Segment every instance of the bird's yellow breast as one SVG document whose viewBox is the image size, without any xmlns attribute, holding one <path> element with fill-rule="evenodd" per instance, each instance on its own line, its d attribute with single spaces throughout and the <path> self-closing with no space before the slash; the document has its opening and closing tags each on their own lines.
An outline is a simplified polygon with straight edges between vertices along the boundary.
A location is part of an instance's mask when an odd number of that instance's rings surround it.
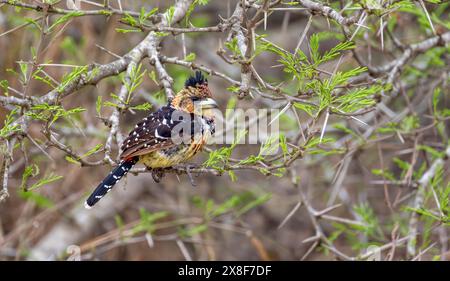
<svg viewBox="0 0 450 281">
<path fill-rule="evenodd" d="M 207 133 L 201 136 L 194 138 L 191 143 L 186 144 L 182 144 L 169 148 L 151 152 L 150 154 L 140 155 L 139 162 L 144 164 L 146 167 L 154 169 L 155 168 L 164 168 L 169 167 L 185 162 L 191 158 L 201 150 L 211 134 Z"/>
</svg>

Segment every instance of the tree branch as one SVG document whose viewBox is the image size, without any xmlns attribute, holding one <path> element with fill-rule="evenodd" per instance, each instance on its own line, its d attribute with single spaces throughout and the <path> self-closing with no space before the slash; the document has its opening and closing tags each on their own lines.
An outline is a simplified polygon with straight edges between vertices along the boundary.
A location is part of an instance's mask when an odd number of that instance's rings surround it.
<svg viewBox="0 0 450 281">
<path fill-rule="evenodd" d="M 431 166 L 422 176 L 419 181 L 419 184 L 412 208 L 416 209 L 420 209 L 423 205 L 425 199 L 426 191 L 426 187 L 429 185 L 430 181 L 435 175 L 438 170 L 444 163 L 444 159 L 450 158 L 450 147 L 448 145 L 442 158 L 436 159 Z M 416 252 L 417 237 L 418 229 L 418 218 L 419 214 L 413 210 L 409 223 L 409 227 L 407 247 L 407 254 L 411 257 L 415 256 Z"/>
<path fill-rule="evenodd" d="M 358 22 L 358 18 L 357 17 L 353 17 L 347 18 L 343 16 L 339 13 L 331 8 L 320 3 L 308 0 L 298 0 L 299 3 L 303 6 L 307 8 L 313 13 L 318 13 L 324 16 L 332 19 L 339 23 L 339 24 L 348 26 L 354 24 Z"/>
</svg>

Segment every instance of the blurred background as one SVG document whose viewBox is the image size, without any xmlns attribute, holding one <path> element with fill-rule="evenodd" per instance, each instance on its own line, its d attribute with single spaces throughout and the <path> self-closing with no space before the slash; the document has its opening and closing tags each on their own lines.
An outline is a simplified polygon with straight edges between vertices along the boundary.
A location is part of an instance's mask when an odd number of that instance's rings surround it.
<svg viewBox="0 0 450 281">
<path fill-rule="evenodd" d="M 242 92 L 242 59 L 232 48 L 238 48 L 239 33 L 230 26 L 221 32 L 166 32 L 158 50 L 164 68 L 173 79 L 173 89 L 176 93 L 193 72 L 192 67 L 167 62 L 171 57 L 203 67 L 214 97 L 223 111 L 227 108 L 278 108 L 280 128 L 287 141 L 286 148 L 279 147 L 278 159 L 266 158 L 246 164 L 241 161 L 259 153 L 262 144 L 236 146 L 231 152 L 231 160 L 214 162 L 201 172 L 193 172 L 194 187 L 186 173 L 168 173 L 157 184 L 150 173 L 130 173 L 92 210 L 83 209 L 83 201 L 111 169 L 111 164 L 105 160 L 105 144 L 111 131 L 109 118 L 117 107 L 117 98 L 124 83 L 124 70 L 64 94 L 55 102 L 60 108 L 28 108 L 2 101 L 0 111 L 2 146 L 2 175 L 6 174 L 9 196 L 0 203 L 0 260 L 78 260 L 322 260 L 375 258 L 390 260 L 406 259 L 433 260 L 448 259 L 449 191 L 448 155 L 449 103 L 449 4 L 441 1 L 245 1 L 243 24 L 255 16 L 259 22 L 254 30 L 254 49 L 252 85 L 261 91 Z M 65 82 L 71 83 L 77 79 L 69 76 L 85 65 L 91 70 L 119 59 L 147 37 L 154 15 L 177 10 L 176 1 L 57 1 L 52 5 L 41 1 L 19 1 L 31 6 L 13 5 L 0 1 L 0 78 L 4 97 L 42 97 Z M 138 121 L 167 102 L 163 85 L 150 60 L 145 57 L 138 72 L 143 74 L 126 109 L 120 113 L 119 131 L 125 136 Z M 366 104 L 349 113 L 328 114 L 326 110 L 312 113 L 284 95 L 319 103 L 324 99 L 314 88 L 339 71 L 351 71 L 360 66 L 369 66 L 333 88 L 333 99 L 363 87 L 367 91 Z M 184 28 L 216 26 L 232 16 L 239 1 L 212 1 L 189 1 L 188 17 L 170 26 Z M 312 62 L 315 33 L 319 42 L 317 53 L 324 55 L 341 42 L 354 41 L 354 48 L 344 48 L 335 56 L 316 64 L 297 61 L 293 65 L 301 70 L 288 71 L 288 56 L 269 50 L 270 45 L 299 57 L 298 48 Z M 329 6 L 351 21 L 345 25 L 305 5 L 311 2 Z M 401 57 L 412 45 L 443 34 L 440 44 L 433 44 L 417 51 L 413 48 L 406 61 L 384 68 Z M 11 133 L 11 123 L 28 113 L 31 119 L 24 134 Z M 199 165 L 214 158 L 209 153 L 230 145 L 211 145 L 191 161 Z M 297 152 L 301 152 L 285 167 L 266 172 L 265 168 L 282 163 Z M 94 15 L 76 15 L 72 11 L 105 10 Z M 113 140 L 111 158 L 116 159 L 119 145 Z M 248 35 L 248 26 L 238 23 L 238 30 Z M 260 80 L 281 89 L 282 94 L 262 84 Z M 145 28 L 127 17 L 145 21 Z M 311 74 L 301 72 L 308 67 L 315 69 Z M 298 76 L 312 83 L 304 86 Z M 56 146 L 49 133 L 63 146 Z M 81 159 L 95 165 L 81 165 Z M 142 18 L 153 9 L 153 15 Z M 356 97 L 350 104 L 362 101 Z M 59 116 L 54 122 L 48 116 Z"/>
</svg>

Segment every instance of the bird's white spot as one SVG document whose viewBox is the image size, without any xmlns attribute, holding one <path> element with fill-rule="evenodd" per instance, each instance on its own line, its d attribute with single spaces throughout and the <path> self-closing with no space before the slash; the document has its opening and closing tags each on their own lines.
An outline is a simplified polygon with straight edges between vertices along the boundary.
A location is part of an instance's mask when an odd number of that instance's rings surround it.
<svg viewBox="0 0 450 281">
<path fill-rule="evenodd" d="M 135 138 L 135 141 L 138 141 L 138 138 Z"/>
<path fill-rule="evenodd" d="M 91 206 L 85 201 L 84 206 L 86 209 L 90 209 L 93 207 Z"/>
<path fill-rule="evenodd" d="M 163 119 L 163 122 L 161 122 L 165 125 L 167 125 L 167 119 Z"/>
<path fill-rule="evenodd" d="M 100 199 L 104 196 L 95 196 L 95 198 Z"/>
<path fill-rule="evenodd" d="M 113 175 L 114 180 L 115 179 L 119 179 L 120 178 L 115 175 Z"/>
</svg>

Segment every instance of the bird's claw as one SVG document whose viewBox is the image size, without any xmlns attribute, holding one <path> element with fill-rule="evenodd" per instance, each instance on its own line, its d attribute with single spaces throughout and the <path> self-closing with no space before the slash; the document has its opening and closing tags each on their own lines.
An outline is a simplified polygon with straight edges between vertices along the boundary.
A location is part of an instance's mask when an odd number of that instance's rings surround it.
<svg viewBox="0 0 450 281">
<path fill-rule="evenodd" d="M 189 178 L 190 182 L 193 187 L 196 187 L 197 186 L 195 181 L 192 175 L 191 170 L 193 167 L 193 165 L 186 165 L 186 173 Z"/>
<path fill-rule="evenodd" d="M 157 183 L 159 183 L 164 176 L 165 172 L 169 172 L 174 168 L 151 168 L 147 167 L 147 169 L 151 171 L 152 176 L 153 180 Z M 195 165 L 189 164 L 185 166 L 185 171 L 187 175 L 189 178 L 190 182 L 193 187 L 197 186 L 197 185 L 192 174 L 191 169 L 198 167 Z M 175 169 L 175 173 L 179 174 L 183 172 L 180 170 Z"/>
<path fill-rule="evenodd" d="M 162 169 L 151 169 L 152 173 L 152 177 L 153 179 L 156 183 L 160 183 L 161 180 L 164 176 L 164 170 Z"/>
</svg>

